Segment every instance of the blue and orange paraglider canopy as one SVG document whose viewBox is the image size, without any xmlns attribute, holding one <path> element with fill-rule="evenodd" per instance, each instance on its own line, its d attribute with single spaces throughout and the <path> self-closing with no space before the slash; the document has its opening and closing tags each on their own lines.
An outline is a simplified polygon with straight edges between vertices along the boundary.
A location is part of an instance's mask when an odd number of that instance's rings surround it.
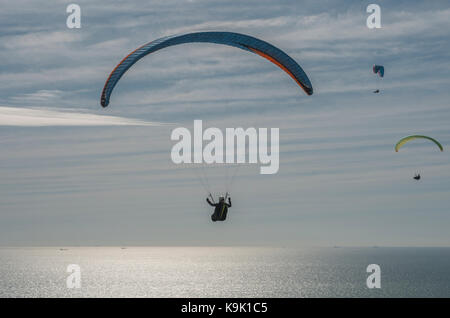
<svg viewBox="0 0 450 318">
<path fill-rule="evenodd" d="M 306 74 L 297 62 L 281 50 L 266 42 L 250 36 L 242 34 L 230 32 L 197 32 L 186 34 L 164 37 L 148 43 L 136 49 L 126 56 L 114 69 L 109 76 L 104 86 L 101 97 L 101 105 L 104 107 L 108 106 L 111 94 L 115 86 L 126 71 L 139 60 L 147 55 L 167 47 L 181 44 L 198 42 L 222 44 L 239 48 L 254 53 L 263 57 L 275 64 L 288 74 L 308 95 L 313 95 L 313 88 L 309 79 Z"/>
</svg>

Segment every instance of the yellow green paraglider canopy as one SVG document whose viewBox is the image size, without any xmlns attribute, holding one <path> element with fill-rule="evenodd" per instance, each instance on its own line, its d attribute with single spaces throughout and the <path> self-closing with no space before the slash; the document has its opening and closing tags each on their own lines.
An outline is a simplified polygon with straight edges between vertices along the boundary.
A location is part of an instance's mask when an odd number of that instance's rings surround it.
<svg viewBox="0 0 450 318">
<path fill-rule="evenodd" d="M 443 151 L 443 148 L 441 144 L 436 140 L 430 137 L 421 135 L 413 135 L 402 138 L 395 146 L 395 150 L 397 153 L 399 149 L 405 144 L 411 140 L 418 139 L 427 139 L 433 142 L 438 146 L 441 151 Z"/>
</svg>

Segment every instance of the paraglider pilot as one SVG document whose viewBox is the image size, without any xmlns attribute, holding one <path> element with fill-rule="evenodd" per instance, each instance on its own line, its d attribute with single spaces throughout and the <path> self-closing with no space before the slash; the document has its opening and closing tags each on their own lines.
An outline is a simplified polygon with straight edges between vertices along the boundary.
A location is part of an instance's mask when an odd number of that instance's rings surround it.
<svg viewBox="0 0 450 318">
<path fill-rule="evenodd" d="M 211 219 L 213 222 L 220 221 L 225 221 L 227 216 L 228 208 L 231 208 L 232 204 L 231 203 L 231 198 L 230 198 L 227 193 L 228 200 L 228 204 L 224 196 L 219 196 L 219 203 L 211 202 L 208 197 L 206 200 L 208 204 L 215 207 L 214 213 L 211 215 Z M 212 196 L 210 195 L 210 196 L 212 200 Z"/>
</svg>

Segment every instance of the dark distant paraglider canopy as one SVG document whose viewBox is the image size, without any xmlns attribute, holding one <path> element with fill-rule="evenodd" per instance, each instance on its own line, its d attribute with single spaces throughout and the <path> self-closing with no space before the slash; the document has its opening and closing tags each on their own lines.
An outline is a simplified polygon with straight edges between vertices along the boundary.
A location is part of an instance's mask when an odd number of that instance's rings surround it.
<svg viewBox="0 0 450 318">
<path fill-rule="evenodd" d="M 103 89 L 101 97 L 101 105 L 104 107 L 108 106 L 110 100 L 110 96 L 115 86 L 124 73 L 139 60 L 145 56 L 161 49 L 172 46 L 187 43 L 201 42 L 227 45 L 239 48 L 259 55 L 267 59 L 278 66 L 294 79 L 299 86 L 309 95 L 313 95 L 313 88 L 309 78 L 297 62 L 281 50 L 266 42 L 250 36 L 242 34 L 229 32 L 197 32 L 187 34 L 164 37 L 148 43 L 138 48 L 125 57 L 113 70 L 107 80 Z"/>
<path fill-rule="evenodd" d="M 374 74 L 378 74 L 381 78 L 384 77 L 384 66 L 380 65 L 373 65 L 373 72 Z"/>
</svg>

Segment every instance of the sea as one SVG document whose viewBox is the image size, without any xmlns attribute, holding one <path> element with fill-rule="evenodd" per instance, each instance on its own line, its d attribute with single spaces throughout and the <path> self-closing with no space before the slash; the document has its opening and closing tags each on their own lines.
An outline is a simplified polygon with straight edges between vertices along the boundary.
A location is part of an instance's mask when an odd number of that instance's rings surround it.
<svg viewBox="0 0 450 318">
<path fill-rule="evenodd" d="M 450 297 L 450 248 L 412 247 L 360 247 L 280 248 L 252 247 L 143 247 L 124 246 L 120 247 L 0 247 L 0 297 L 192 297 L 221 297 L 225 298 L 248 297 L 396 297 Z M 379 266 L 379 288 L 369 288 L 367 284 L 368 277 L 374 273 L 366 271 L 371 263 Z M 74 275 L 72 264 L 78 269 L 76 280 L 80 284 L 73 284 Z"/>
</svg>

